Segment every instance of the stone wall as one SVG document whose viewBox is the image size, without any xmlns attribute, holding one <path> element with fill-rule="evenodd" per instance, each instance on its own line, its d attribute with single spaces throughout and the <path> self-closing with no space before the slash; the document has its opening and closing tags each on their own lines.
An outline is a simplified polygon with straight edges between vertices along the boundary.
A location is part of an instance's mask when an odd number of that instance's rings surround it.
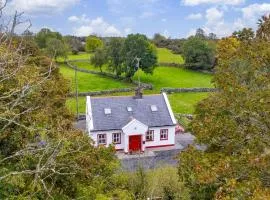
<svg viewBox="0 0 270 200">
<path fill-rule="evenodd" d="M 161 92 L 165 92 L 169 94 L 172 93 L 177 93 L 192 92 L 216 92 L 219 90 L 216 88 L 163 88 L 162 87 Z"/>
<path fill-rule="evenodd" d="M 94 74 L 107 77 L 119 80 L 125 80 L 125 78 L 123 77 L 118 77 L 115 75 L 111 73 L 105 72 L 101 72 L 93 70 L 89 70 L 80 68 L 77 68 L 67 61 L 66 64 L 69 67 L 80 72 L 88 73 L 93 74 Z M 145 89 L 151 90 L 153 89 L 153 85 L 151 84 L 140 82 L 140 85 Z M 137 81 L 132 80 L 131 82 L 136 85 L 139 85 L 139 82 Z M 134 90 L 134 88 L 124 88 L 124 90 L 126 89 L 130 89 L 130 91 Z M 113 91 L 115 90 L 111 90 Z M 126 92 L 125 90 L 124 92 Z M 112 92 L 114 93 L 116 92 Z"/>
<path fill-rule="evenodd" d="M 130 92 L 135 91 L 135 87 L 133 88 L 121 88 L 117 89 L 105 90 L 97 91 L 85 92 L 81 92 L 77 95 L 80 96 L 98 96 L 111 94 L 123 92 Z M 70 96 L 74 96 L 77 94 L 73 93 L 71 94 L 70 95 Z"/>
</svg>

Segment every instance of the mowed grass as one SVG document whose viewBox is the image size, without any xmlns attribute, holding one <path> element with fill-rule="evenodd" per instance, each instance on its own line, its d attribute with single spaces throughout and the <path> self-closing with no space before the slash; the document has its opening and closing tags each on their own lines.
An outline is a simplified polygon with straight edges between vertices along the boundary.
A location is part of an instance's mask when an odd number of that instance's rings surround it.
<svg viewBox="0 0 270 200">
<path fill-rule="evenodd" d="M 160 89 L 166 87 L 178 88 L 205 87 L 213 87 L 213 84 L 211 83 L 212 75 L 202 73 L 179 68 L 159 66 L 155 69 L 153 75 L 139 71 L 134 75 L 134 80 L 138 80 L 139 75 L 142 82 L 153 84 L 154 88 L 152 91 L 144 91 L 144 95 L 151 94 L 160 93 Z M 79 92 L 86 92 L 112 89 L 130 87 L 135 87 L 132 84 L 109 78 L 81 72 L 78 72 L 78 84 Z M 184 113 L 189 114 L 194 112 L 195 106 L 198 102 L 210 95 L 207 93 L 178 93 L 168 95 L 172 108 L 175 113 Z M 166 49 L 159 48 L 158 50 L 159 62 L 168 63 L 184 63 L 183 59 L 181 55 L 177 55 Z M 90 61 L 76 61 L 82 59 L 89 59 L 91 55 L 86 53 L 81 53 L 78 55 L 70 55 L 69 60 L 79 68 L 99 71 L 99 69 L 90 64 Z M 65 77 L 71 81 L 72 90 L 74 91 L 74 71 L 63 64 L 60 67 L 60 71 Z M 72 112 L 76 113 L 76 102 L 75 98 L 68 98 L 67 105 Z M 79 113 L 85 113 L 85 97 L 79 97 Z M 126 93 L 122 93 L 110 94 L 109 96 L 129 95 L 133 95 L 133 92 L 128 92 Z M 102 71 L 108 71 L 105 65 Z M 71 61 L 75 59 L 75 62 Z"/>
<path fill-rule="evenodd" d="M 175 113 L 179 113 L 190 114 L 194 112 L 196 104 L 200 101 L 208 97 L 209 95 L 209 93 L 174 93 L 176 94 L 172 94 L 168 95 L 169 100 L 173 111 Z"/>
<path fill-rule="evenodd" d="M 184 63 L 184 60 L 182 56 L 181 55 L 172 53 L 171 51 L 165 48 L 157 48 L 158 59 L 158 63 L 175 63 L 180 64 Z M 76 60 L 89 60 L 90 62 L 90 59 L 93 54 L 88 53 L 84 52 L 79 52 L 79 54 L 75 55 L 72 54 L 68 55 L 68 59 L 69 61 Z M 58 58 L 59 63 L 60 62 L 62 62 L 65 60 L 62 58 Z"/>
<path fill-rule="evenodd" d="M 159 48 L 157 49 L 158 53 L 158 62 L 161 63 L 175 63 L 180 64 L 184 63 L 184 60 L 182 56 L 178 54 L 174 54 L 169 50 L 165 48 Z"/>
<path fill-rule="evenodd" d="M 72 54 L 68 56 L 68 60 L 76 60 L 85 59 L 89 59 L 90 61 L 90 57 L 93 55 L 88 53 L 82 52 L 78 53 L 80 54 L 74 55 Z"/>
<path fill-rule="evenodd" d="M 78 67 L 79 68 L 93 71 L 97 71 L 101 72 L 100 71 L 99 67 L 96 67 L 89 62 L 91 61 L 70 61 L 71 64 Z M 109 72 L 108 68 L 105 64 L 102 68 L 102 71 L 105 72 Z"/>
<path fill-rule="evenodd" d="M 169 100 L 173 111 L 175 113 L 189 114 L 193 113 L 195 109 L 195 105 L 200 101 L 208 97 L 210 95 L 207 93 L 179 93 L 175 94 L 172 94 L 168 95 Z M 85 113 L 86 99 L 86 97 L 79 97 L 78 100 L 79 113 Z M 74 98 L 69 98 L 67 102 L 67 106 L 72 112 L 76 113 L 76 99 Z M 112 96 L 132 95 L 134 93 L 118 93 L 116 94 L 109 95 Z"/>
<path fill-rule="evenodd" d="M 132 87 L 135 86 L 130 83 L 125 82 L 106 77 L 104 77 L 97 75 L 86 73 L 81 72 L 77 72 L 78 82 L 78 88 L 79 92 L 86 92 L 104 90 L 120 88 Z M 60 67 L 60 71 L 64 76 L 66 78 L 69 80 L 71 85 L 72 91 L 75 91 L 75 73 L 73 69 L 67 67 L 63 64 L 61 64 Z"/>
<path fill-rule="evenodd" d="M 134 80 L 138 80 L 138 76 L 140 76 L 140 80 L 145 83 L 149 83 L 153 84 L 155 92 L 156 91 L 160 91 L 160 89 L 165 87 L 180 88 L 204 87 L 213 87 L 213 84 L 211 83 L 212 75 L 202 73 L 184 69 L 183 68 L 167 67 L 157 67 L 154 71 L 153 75 L 149 74 L 145 74 L 143 71 L 139 71 L 135 74 L 134 79 Z"/>
</svg>

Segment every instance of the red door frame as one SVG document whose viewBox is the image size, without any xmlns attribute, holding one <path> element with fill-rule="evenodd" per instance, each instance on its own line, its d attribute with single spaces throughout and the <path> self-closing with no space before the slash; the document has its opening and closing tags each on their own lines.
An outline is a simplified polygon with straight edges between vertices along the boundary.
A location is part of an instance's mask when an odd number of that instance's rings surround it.
<svg viewBox="0 0 270 200">
<path fill-rule="evenodd" d="M 134 152 L 143 150 L 142 149 L 142 135 L 132 135 L 130 136 L 129 137 L 129 152 Z"/>
</svg>

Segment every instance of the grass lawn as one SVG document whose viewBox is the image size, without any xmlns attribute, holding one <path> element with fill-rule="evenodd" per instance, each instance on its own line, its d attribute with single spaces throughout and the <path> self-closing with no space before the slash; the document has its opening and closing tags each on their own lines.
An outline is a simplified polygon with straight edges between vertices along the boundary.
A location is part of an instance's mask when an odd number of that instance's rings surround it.
<svg viewBox="0 0 270 200">
<path fill-rule="evenodd" d="M 181 64 L 184 63 L 183 57 L 182 56 L 178 54 L 174 54 L 169 50 L 165 48 L 157 48 L 158 58 L 158 62 L 161 63 L 177 63 Z M 89 61 L 92 54 L 90 54 L 85 52 L 81 52 L 77 55 L 70 54 L 67 59 L 71 61 L 74 60 L 89 59 Z M 58 58 L 59 63 L 60 62 L 65 60 L 62 58 Z"/>
<path fill-rule="evenodd" d="M 142 82 L 153 84 L 155 90 L 149 91 L 145 91 L 144 94 L 160 93 L 160 89 L 164 87 L 183 87 L 187 88 L 196 87 L 213 87 L 212 82 L 211 84 L 212 75 L 201 73 L 180 68 L 168 67 L 156 67 L 153 75 L 139 71 L 134 75 L 134 80 L 138 80 L 138 74 Z M 78 82 L 79 92 L 84 92 L 102 90 L 131 87 L 135 85 L 132 84 L 97 75 L 80 72 L 78 72 Z M 199 101 L 205 98 L 210 94 L 207 93 L 180 93 L 168 95 L 172 108 L 175 113 L 185 113 L 189 114 L 194 112 L 194 105 Z M 183 58 L 179 55 L 174 54 L 170 51 L 166 49 L 158 48 L 159 62 L 183 63 Z M 71 86 L 74 92 L 74 71 L 63 64 L 60 67 L 60 71 L 65 77 L 71 81 Z M 81 62 L 74 62 L 78 67 L 90 70 L 99 70 L 98 68 L 94 68 L 89 62 L 85 61 Z M 89 58 L 90 54 L 85 53 L 81 53 L 78 55 L 70 55 L 68 59 L 73 60 L 85 59 Z M 67 105 L 75 114 L 76 110 L 76 103 L 75 98 L 68 98 Z M 85 97 L 79 97 L 79 113 L 85 113 Z M 127 93 L 122 93 L 112 94 L 109 96 L 126 95 L 133 95 L 132 91 Z M 106 65 L 102 70 L 106 71 Z"/>
<path fill-rule="evenodd" d="M 195 105 L 201 100 L 205 98 L 210 94 L 206 93 L 178 93 L 176 94 L 172 94 L 168 95 L 171 106 L 174 113 L 179 113 L 190 114 L 194 112 Z M 76 113 L 76 99 L 74 98 L 69 98 L 67 102 L 68 107 L 72 112 Z M 81 113 L 85 113 L 85 107 L 86 97 L 79 97 L 79 112 Z M 112 94 L 112 96 L 127 95 L 133 95 L 133 93 L 119 93 L 115 94 Z"/>
<path fill-rule="evenodd" d="M 73 55 L 73 54 L 68 56 L 68 60 L 74 60 L 85 59 L 89 59 L 90 61 L 91 54 L 83 52 L 81 52 L 77 55 Z"/>
<path fill-rule="evenodd" d="M 90 70 L 95 71 L 99 71 L 100 73 L 100 69 L 95 67 L 93 67 L 95 66 L 91 64 L 90 61 L 78 61 L 74 62 L 70 61 L 71 64 L 78 67 L 78 68 Z M 102 71 L 105 72 L 109 72 L 109 71 L 106 65 L 105 64 L 102 68 Z"/>
<path fill-rule="evenodd" d="M 89 59 L 90 61 L 91 54 L 84 52 L 79 52 L 79 54 L 75 55 L 72 54 L 68 55 L 68 60 L 78 60 Z M 58 58 L 57 61 L 60 62 L 64 62 L 64 59 L 62 58 Z"/>
<path fill-rule="evenodd" d="M 174 93 L 176 94 L 172 94 L 168 95 L 169 100 L 173 111 L 175 113 L 181 113 L 190 114 L 194 112 L 195 106 L 197 103 L 203 99 L 207 98 L 209 95 L 209 93 Z"/>
<path fill-rule="evenodd" d="M 79 92 L 85 92 L 103 90 L 131 87 L 135 85 L 132 85 L 132 84 L 113 79 L 112 78 L 104 77 L 97 75 L 80 72 L 77 73 L 78 77 L 78 84 Z M 64 76 L 66 79 L 70 80 L 72 89 L 74 92 L 75 85 L 74 72 L 75 71 L 70 68 L 66 67 L 63 63 L 60 66 L 60 71 Z"/>
<path fill-rule="evenodd" d="M 174 54 L 169 50 L 165 48 L 159 48 L 157 49 L 158 51 L 158 62 L 161 63 L 176 63 L 180 64 L 184 63 L 184 60 L 182 56 L 178 54 Z"/>
<path fill-rule="evenodd" d="M 138 74 L 140 77 L 141 81 L 146 83 L 150 83 L 154 85 L 154 90 L 159 92 L 161 88 L 166 87 L 171 87 L 176 88 L 180 87 L 184 88 L 199 87 L 214 87 L 211 83 L 212 75 L 202 73 L 184 69 L 180 68 L 170 67 L 157 67 L 154 71 L 153 75 L 149 74 L 145 74 L 144 72 L 140 71 L 137 72 L 134 77 L 135 80 L 138 80 Z"/>
</svg>

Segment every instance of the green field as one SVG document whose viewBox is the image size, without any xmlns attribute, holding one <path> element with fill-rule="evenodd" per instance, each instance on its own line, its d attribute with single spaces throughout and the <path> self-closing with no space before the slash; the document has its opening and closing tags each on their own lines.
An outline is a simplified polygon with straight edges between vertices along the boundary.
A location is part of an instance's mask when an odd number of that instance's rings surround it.
<svg viewBox="0 0 270 200">
<path fill-rule="evenodd" d="M 97 75 L 80 72 L 77 73 L 78 81 L 78 88 L 79 92 L 87 92 L 92 91 L 105 90 L 115 88 L 123 88 L 135 86 L 130 83 L 120 81 L 112 78 L 104 77 Z M 74 70 L 65 66 L 66 65 L 62 64 L 60 66 L 60 71 L 64 76 L 66 78 L 70 81 L 71 87 L 74 92 L 75 81 Z"/>
<path fill-rule="evenodd" d="M 211 75 L 184 69 L 180 68 L 170 67 L 157 67 L 154 71 L 153 75 L 149 74 L 145 74 L 144 72 L 140 71 L 137 72 L 134 77 L 135 80 L 138 80 L 138 76 L 140 76 L 141 81 L 146 83 L 150 83 L 154 85 L 154 90 L 158 92 L 159 92 L 161 88 L 168 87 L 178 88 L 179 87 L 185 88 L 198 87 L 214 87 L 211 83 L 212 76 Z"/>
<path fill-rule="evenodd" d="M 165 48 L 159 48 L 157 49 L 158 51 L 158 62 L 161 63 L 175 63 L 180 64 L 184 63 L 184 60 L 182 56 L 177 54 L 174 54 L 169 50 Z"/>
<path fill-rule="evenodd" d="M 154 88 L 152 91 L 144 91 L 144 94 L 160 93 L 160 89 L 166 87 L 174 87 L 172 88 L 181 87 L 185 88 L 198 87 L 213 87 L 211 81 L 212 77 L 211 75 L 179 68 L 172 67 L 158 66 L 154 71 L 153 75 L 139 71 L 134 75 L 134 80 L 138 80 L 139 75 L 142 82 L 153 84 Z M 78 72 L 78 84 L 79 92 L 84 92 L 131 87 L 135 87 L 132 84 L 114 79 L 86 73 Z M 179 94 L 173 94 L 169 95 L 171 105 L 174 112 L 179 113 L 194 113 L 194 106 L 199 101 L 207 97 L 209 93 L 181 93 Z M 170 63 L 183 63 L 183 59 L 180 55 L 172 54 L 170 50 L 158 48 L 159 62 Z M 73 92 L 74 90 L 74 71 L 61 63 L 60 68 L 61 73 L 70 81 Z M 71 64 L 75 65 L 80 68 L 99 71 L 99 69 L 94 67 L 87 61 L 76 61 Z M 70 55 L 68 59 L 72 60 L 89 59 L 90 54 L 82 53 L 78 55 Z M 75 98 L 71 98 L 67 101 L 67 105 L 74 113 L 76 110 L 76 103 Z M 85 111 L 85 97 L 79 97 L 79 112 L 84 113 Z M 134 95 L 130 92 L 128 93 L 122 93 L 112 94 L 113 96 L 122 95 Z M 104 65 L 103 71 L 108 71 Z"/>
</svg>

